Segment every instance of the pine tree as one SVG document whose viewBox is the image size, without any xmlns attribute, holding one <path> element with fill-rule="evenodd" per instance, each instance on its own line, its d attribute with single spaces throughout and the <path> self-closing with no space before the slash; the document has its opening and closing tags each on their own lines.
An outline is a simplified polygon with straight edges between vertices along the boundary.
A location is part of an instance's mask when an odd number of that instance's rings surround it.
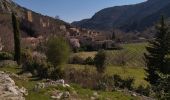
<svg viewBox="0 0 170 100">
<path fill-rule="evenodd" d="M 14 36 L 14 40 L 15 48 L 14 46 L 15 51 L 14 60 L 17 61 L 18 65 L 22 64 L 21 63 L 21 53 L 20 40 L 19 26 L 18 18 L 17 20 L 17 18 L 15 14 L 16 13 L 12 13 L 12 18 L 13 30 Z"/>
<path fill-rule="evenodd" d="M 168 61 L 169 63 L 168 55 L 170 52 L 170 35 L 168 31 L 168 27 L 165 22 L 164 19 L 164 17 L 162 17 L 160 23 L 156 28 L 157 32 L 154 39 L 153 40 L 149 42 L 149 46 L 147 47 L 146 48 L 148 53 L 145 53 L 144 56 L 145 56 L 147 69 L 146 68 L 147 75 L 148 73 L 146 80 L 150 82 L 153 85 L 157 83 L 160 78 L 159 73 L 167 74 L 169 71 Z"/>
</svg>

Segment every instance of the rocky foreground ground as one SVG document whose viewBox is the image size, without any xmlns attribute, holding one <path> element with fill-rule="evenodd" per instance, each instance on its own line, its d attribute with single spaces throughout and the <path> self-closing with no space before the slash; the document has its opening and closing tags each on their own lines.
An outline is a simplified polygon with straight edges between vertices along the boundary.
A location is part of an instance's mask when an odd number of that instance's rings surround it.
<svg viewBox="0 0 170 100">
<path fill-rule="evenodd" d="M 0 100 L 25 100 L 24 96 L 26 93 L 26 89 L 24 87 L 20 88 L 17 86 L 15 84 L 14 80 L 11 79 L 9 75 L 10 74 L 3 73 L 5 72 L 0 71 Z"/>
</svg>

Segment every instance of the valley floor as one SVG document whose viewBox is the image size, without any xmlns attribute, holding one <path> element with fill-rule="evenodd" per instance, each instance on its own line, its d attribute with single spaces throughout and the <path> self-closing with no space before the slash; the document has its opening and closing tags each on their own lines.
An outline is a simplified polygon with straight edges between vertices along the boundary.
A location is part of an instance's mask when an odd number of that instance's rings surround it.
<svg viewBox="0 0 170 100">
<path fill-rule="evenodd" d="M 30 77 L 26 74 L 21 74 L 19 79 L 15 77 L 11 77 L 15 82 L 17 86 L 21 87 L 25 87 L 28 91 L 28 96 L 25 96 L 26 100 L 51 100 L 51 94 L 55 91 L 69 91 L 70 95 L 70 99 L 68 100 L 91 100 L 95 99 L 96 94 L 100 100 L 141 100 L 142 96 L 138 96 L 132 94 L 134 93 L 124 92 L 122 90 L 118 91 L 117 90 L 112 92 L 102 91 L 95 91 L 87 88 L 83 88 L 79 85 L 74 83 L 69 83 L 71 87 L 71 88 L 59 86 L 50 87 L 41 89 L 38 91 L 34 91 L 34 88 L 37 83 L 43 82 L 43 80 L 40 80 L 35 77 Z M 134 58 L 128 61 L 126 66 L 118 66 L 110 64 L 107 68 L 105 74 L 109 76 L 118 75 L 122 76 L 121 77 L 127 79 L 125 78 L 133 77 L 134 79 L 133 87 L 136 88 L 142 85 L 142 86 L 147 87 L 145 86 L 150 85 L 144 79 L 146 75 L 144 68 L 144 66 L 140 66 L 141 61 L 141 57 L 145 51 L 145 49 L 146 43 L 139 43 L 135 44 L 126 44 L 122 46 L 126 49 L 123 50 L 128 50 L 128 56 L 132 56 Z M 63 70 L 66 70 L 70 68 L 74 68 L 76 70 L 85 70 L 87 67 L 92 73 L 96 71 L 94 66 L 89 65 L 75 64 L 66 64 L 68 65 L 63 65 Z M 21 72 L 21 70 L 20 68 L 10 67 L 2 67 L 4 68 L 0 68 L 1 71 L 17 74 Z M 81 53 L 76 53 L 72 55 L 76 56 L 74 55 L 79 56 L 85 59 L 90 56 L 90 57 L 94 57 L 96 53 L 97 52 L 79 52 Z M 112 50 L 114 51 L 107 51 L 108 53 L 113 55 L 114 57 L 117 53 L 118 55 L 120 51 Z"/>
</svg>

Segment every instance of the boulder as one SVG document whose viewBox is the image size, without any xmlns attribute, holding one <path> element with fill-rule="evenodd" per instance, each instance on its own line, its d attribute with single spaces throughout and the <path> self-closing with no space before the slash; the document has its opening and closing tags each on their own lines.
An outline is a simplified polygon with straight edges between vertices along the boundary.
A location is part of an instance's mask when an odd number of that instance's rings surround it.
<svg viewBox="0 0 170 100">
<path fill-rule="evenodd" d="M 24 88 L 19 89 L 19 87 L 15 85 L 15 84 L 14 80 L 11 79 L 9 74 L 5 73 L 1 71 L 0 72 L 0 100 L 25 100 L 24 96 L 23 96 L 26 92 L 27 90 Z M 28 95 L 28 92 L 27 93 Z"/>
<path fill-rule="evenodd" d="M 62 98 L 69 98 L 70 97 L 70 93 L 67 91 L 68 92 L 64 92 L 62 96 Z"/>
<path fill-rule="evenodd" d="M 51 97 L 52 99 L 56 99 L 60 100 L 62 98 L 63 94 L 63 93 L 57 90 L 53 92 Z"/>
<path fill-rule="evenodd" d="M 26 96 L 28 95 L 28 92 L 26 88 L 22 87 L 20 90 L 20 92 Z"/>
</svg>

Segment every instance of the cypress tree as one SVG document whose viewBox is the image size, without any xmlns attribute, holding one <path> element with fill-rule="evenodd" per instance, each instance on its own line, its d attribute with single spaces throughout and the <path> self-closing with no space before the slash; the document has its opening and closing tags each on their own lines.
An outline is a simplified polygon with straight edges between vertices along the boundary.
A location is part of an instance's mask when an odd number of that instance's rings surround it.
<svg viewBox="0 0 170 100">
<path fill-rule="evenodd" d="M 20 40 L 20 36 L 19 27 L 19 23 L 17 18 L 15 14 L 16 13 L 12 13 L 12 23 L 13 27 L 14 39 L 14 49 L 15 51 L 14 60 L 17 61 L 18 65 L 22 64 L 21 63 L 21 53 Z"/>
<path fill-rule="evenodd" d="M 152 84 L 153 85 L 155 85 L 158 81 L 160 78 L 159 73 L 164 74 L 170 73 L 169 72 L 168 63 L 169 61 L 168 56 L 170 52 L 170 35 L 168 30 L 168 26 L 166 24 L 164 20 L 164 17 L 162 16 L 161 20 L 159 25 L 156 26 L 157 34 L 156 32 L 155 38 L 151 41 L 149 41 L 149 45 L 150 46 L 146 47 L 147 53 L 144 54 L 146 60 L 146 64 L 147 68 L 146 71 L 148 75 L 147 76 L 146 80 Z"/>
<path fill-rule="evenodd" d="M 116 38 L 115 32 L 113 32 L 112 35 L 112 40 L 114 41 Z"/>
</svg>

